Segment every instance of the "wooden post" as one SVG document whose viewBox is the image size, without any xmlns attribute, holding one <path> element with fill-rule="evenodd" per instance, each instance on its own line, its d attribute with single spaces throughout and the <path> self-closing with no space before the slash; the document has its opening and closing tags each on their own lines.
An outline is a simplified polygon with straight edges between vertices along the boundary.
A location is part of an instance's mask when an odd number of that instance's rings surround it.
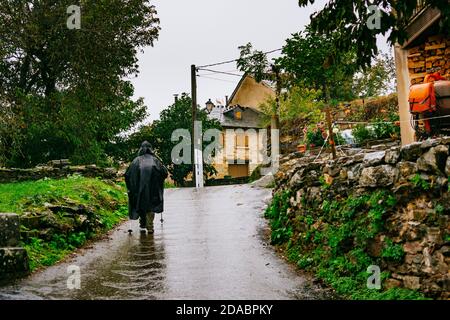
<svg viewBox="0 0 450 320">
<path fill-rule="evenodd" d="M 195 156 L 195 143 L 194 139 L 195 137 L 194 133 L 195 129 L 195 124 L 197 112 L 197 92 L 196 71 L 196 67 L 195 65 L 191 65 L 191 85 L 192 107 L 192 115 L 191 138 L 191 150 L 192 172 L 192 180 L 195 188 L 196 184 L 196 177 Z"/>
<path fill-rule="evenodd" d="M 334 160 L 335 160 L 337 156 L 336 154 L 336 150 L 334 136 L 332 125 L 331 111 L 329 106 L 326 109 L 326 118 L 329 134 L 329 145 L 330 143 L 333 159 Z"/>
<path fill-rule="evenodd" d="M 272 65 L 272 70 L 275 74 L 276 86 L 276 109 L 274 113 L 271 118 L 271 129 L 279 129 L 280 125 L 279 117 L 280 107 L 281 86 L 281 82 L 280 71 L 277 65 Z"/>
</svg>

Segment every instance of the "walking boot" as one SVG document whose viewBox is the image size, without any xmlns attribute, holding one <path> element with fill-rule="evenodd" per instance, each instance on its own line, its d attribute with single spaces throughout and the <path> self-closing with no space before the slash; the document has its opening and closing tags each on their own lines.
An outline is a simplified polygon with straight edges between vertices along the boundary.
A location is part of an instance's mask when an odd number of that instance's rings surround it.
<svg viewBox="0 0 450 320">
<path fill-rule="evenodd" d="M 149 234 L 153 234 L 154 232 L 154 228 L 153 223 L 155 215 L 155 214 L 151 212 L 148 212 L 146 218 L 146 227 L 147 231 Z"/>
</svg>

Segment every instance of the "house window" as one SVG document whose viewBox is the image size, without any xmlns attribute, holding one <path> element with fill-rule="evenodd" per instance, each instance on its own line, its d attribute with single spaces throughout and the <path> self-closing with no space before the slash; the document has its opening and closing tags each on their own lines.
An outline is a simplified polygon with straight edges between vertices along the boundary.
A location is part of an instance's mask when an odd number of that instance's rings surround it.
<svg viewBox="0 0 450 320">
<path fill-rule="evenodd" d="M 241 120 L 242 118 L 242 112 L 240 111 L 236 111 L 235 114 L 235 119 L 237 120 Z"/>
<path fill-rule="evenodd" d="M 245 134 L 236 134 L 235 139 L 235 143 L 236 147 L 246 147 L 247 141 L 246 137 L 247 138 Z"/>
</svg>

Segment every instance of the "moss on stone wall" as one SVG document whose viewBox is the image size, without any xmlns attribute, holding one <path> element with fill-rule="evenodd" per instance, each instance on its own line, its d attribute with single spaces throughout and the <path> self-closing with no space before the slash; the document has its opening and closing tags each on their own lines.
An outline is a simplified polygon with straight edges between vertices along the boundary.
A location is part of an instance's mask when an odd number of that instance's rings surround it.
<svg viewBox="0 0 450 320">
<path fill-rule="evenodd" d="M 312 272 L 325 283 L 332 286 L 341 297 L 356 299 L 421 299 L 427 297 L 445 299 L 449 297 L 449 281 L 448 277 L 450 244 L 449 233 L 450 196 L 447 175 L 440 164 L 434 168 L 432 158 L 447 147 L 448 139 L 409 146 L 401 150 L 391 150 L 354 156 L 336 161 L 311 162 L 304 158 L 294 159 L 283 163 L 280 172 L 277 176 L 273 199 L 265 214 L 272 228 L 272 243 L 283 249 L 287 257 L 301 268 Z M 367 288 L 368 266 L 380 266 L 382 285 L 380 290 Z"/>
</svg>

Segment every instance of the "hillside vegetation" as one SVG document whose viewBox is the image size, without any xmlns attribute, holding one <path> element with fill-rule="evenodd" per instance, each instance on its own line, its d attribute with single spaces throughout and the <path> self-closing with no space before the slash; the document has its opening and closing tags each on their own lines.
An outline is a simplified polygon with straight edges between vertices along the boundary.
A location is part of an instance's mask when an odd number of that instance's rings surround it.
<svg viewBox="0 0 450 320">
<path fill-rule="evenodd" d="M 43 266 L 49 266 L 61 260 L 76 249 L 84 245 L 88 240 L 96 238 L 112 228 L 127 217 L 127 197 L 124 185 L 78 176 L 71 176 L 66 179 L 58 180 L 47 179 L 36 181 L 4 184 L 0 184 L 0 212 L 10 212 L 19 214 L 21 218 L 21 231 L 23 244 L 29 255 L 31 271 Z"/>
</svg>

